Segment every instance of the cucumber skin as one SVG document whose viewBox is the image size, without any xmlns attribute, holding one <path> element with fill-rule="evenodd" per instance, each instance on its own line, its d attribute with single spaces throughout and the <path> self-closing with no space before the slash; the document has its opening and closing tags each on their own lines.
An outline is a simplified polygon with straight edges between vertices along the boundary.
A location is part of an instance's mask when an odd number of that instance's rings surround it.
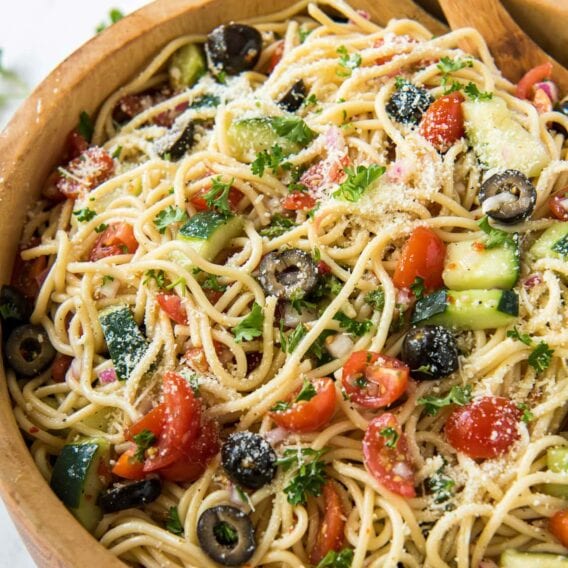
<svg viewBox="0 0 568 568">
<path fill-rule="evenodd" d="M 208 240 L 218 228 L 227 223 L 230 218 L 214 211 L 208 211 L 195 214 L 180 228 L 179 235 L 183 240 Z"/>
<path fill-rule="evenodd" d="M 568 557 L 549 553 L 527 552 L 522 552 L 514 550 L 505 550 L 501 555 L 499 566 L 502 568 L 568 568 Z"/>
<path fill-rule="evenodd" d="M 99 319 L 111 358 L 113 362 L 118 380 L 127 380 L 132 370 L 144 356 L 148 348 L 148 342 L 135 321 L 131 309 L 124 305 L 110 307 L 99 314 Z"/>
<path fill-rule="evenodd" d="M 529 254 L 533 259 L 548 258 L 554 258 L 564 260 L 565 257 L 551 247 L 568 235 L 568 222 L 557 222 L 548 227 L 542 234 L 533 244 L 529 250 Z"/>
<path fill-rule="evenodd" d="M 417 301 L 412 319 L 412 324 L 433 324 L 442 325 L 446 327 L 473 330 L 491 329 L 509 325 L 515 321 L 518 314 L 518 297 L 515 292 L 507 290 L 466 290 L 462 291 L 444 290 L 439 290 Z"/>
<path fill-rule="evenodd" d="M 550 471 L 557 473 L 565 472 L 568 474 L 568 447 L 564 447 L 552 447 L 547 449 L 547 466 Z M 542 484 L 539 486 L 539 490 L 546 494 L 556 497 L 568 499 L 568 475 L 566 476 L 566 484 L 550 483 Z"/>
<path fill-rule="evenodd" d="M 50 484 L 51 488 L 71 512 L 88 531 L 93 532 L 103 515 L 102 510 L 96 504 L 98 496 L 108 483 L 101 476 L 99 471 L 101 462 L 103 459 L 108 469 L 110 458 L 110 444 L 106 439 L 98 438 L 65 445 L 55 463 Z"/>
<path fill-rule="evenodd" d="M 475 246 L 476 240 L 450 243 L 447 247 L 445 266 L 443 273 L 444 284 L 451 290 L 488 289 L 496 288 L 503 289 L 512 289 L 517 282 L 520 275 L 520 253 L 518 245 L 505 245 L 495 248 L 478 250 Z"/>
<path fill-rule="evenodd" d="M 204 56 L 198 46 L 194 44 L 189 44 L 181 47 L 173 54 L 170 61 L 169 70 L 170 81 L 175 89 L 181 89 L 192 86 L 206 71 L 206 64 Z"/>
</svg>

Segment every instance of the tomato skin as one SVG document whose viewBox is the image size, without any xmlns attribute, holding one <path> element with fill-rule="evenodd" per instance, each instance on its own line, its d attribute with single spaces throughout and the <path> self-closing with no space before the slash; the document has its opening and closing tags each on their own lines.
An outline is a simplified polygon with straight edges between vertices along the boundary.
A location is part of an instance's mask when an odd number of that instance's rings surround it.
<svg viewBox="0 0 568 568">
<path fill-rule="evenodd" d="M 416 497 L 414 473 L 409 457 L 407 440 L 397 419 L 392 413 L 385 413 L 370 422 L 363 439 L 363 446 L 364 462 L 367 469 L 379 483 L 389 490 L 404 497 L 411 498 Z M 393 448 L 386 445 L 392 439 L 380 434 L 387 428 L 392 429 L 399 435 Z"/>
<path fill-rule="evenodd" d="M 57 353 L 52 366 L 51 373 L 52 378 L 54 382 L 62 383 L 65 382 L 66 374 L 73 360 L 73 357 L 59 353 Z"/>
<path fill-rule="evenodd" d="M 337 552 L 341 550 L 344 540 L 345 515 L 343 511 L 340 497 L 335 484 L 332 480 L 327 480 L 323 487 L 323 495 L 325 506 L 325 510 L 324 517 L 316 538 L 316 542 L 310 554 L 310 561 L 313 565 L 317 565 L 325 556 L 329 552 L 333 550 Z"/>
<path fill-rule="evenodd" d="M 512 444 L 520 438 L 518 424 L 522 414 L 518 407 L 508 399 L 503 397 L 486 396 L 478 399 L 466 405 L 456 407 L 449 416 L 444 427 L 444 432 L 447 440 L 456 450 L 475 459 L 487 459 L 496 457 L 507 452 Z"/>
<path fill-rule="evenodd" d="M 287 210 L 294 211 L 300 210 L 304 211 L 313 209 L 316 203 L 316 200 L 305 192 L 297 191 L 293 191 L 285 197 L 282 203 L 283 208 Z"/>
<path fill-rule="evenodd" d="M 111 225 L 98 237 L 89 255 L 89 260 L 93 262 L 106 257 L 124 254 L 133 254 L 138 249 L 138 243 L 134 235 L 133 227 L 129 224 L 124 222 L 119 222 Z"/>
<path fill-rule="evenodd" d="M 74 159 L 80 156 L 84 152 L 88 149 L 89 143 L 78 130 L 74 129 L 69 133 L 66 142 L 65 161 L 69 161 Z"/>
<path fill-rule="evenodd" d="M 563 221 L 568 221 L 568 186 L 550 196 L 548 204 L 552 215 L 557 219 Z"/>
<path fill-rule="evenodd" d="M 400 398 L 407 389 L 409 377 L 409 367 L 397 359 L 371 351 L 359 351 L 353 353 L 343 366 L 342 381 L 343 387 L 349 399 L 362 407 L 376 409 L 386 407 Z M 364 385 L 357 384 L 358 381 L 364 381 Z"/>
<path fill-rule="evenodd" d="M 443 152 L 447 151 L 456 141 L 463 137 L 465 133 L 463 112 L 461 103 L 465 100 L 461 93 L 457 92 L 443 96 L 435 101 L 427 110 L 423 117 L 419 127 L 420 134 L 434 146 L 438 151 Z"/>
<path fill-rule="evenodd" d="M 331 273 L 332 271 L 331 267 L 325 262 L 321 260 L 317 263 L 317 269 L 319 274 L 321 275 L 325 275 Z"/>
<path fill-rule="evenodd" d="M 549 530 L 557 540 L 558 539 L 563 546 L 568 548 L 568 509 L 564 509 L 555 513 L 549 520 Z"/>
<path fill-rule="evenodd" d="M 11 279 L 11 285 L 13 286 L 28 299 L 35 300 L 47 273 L 48 260 L 47 256 L 41 256 L 31 260 L 22 260 L 21 255 L 21 250 L 16 255 L 13 267 Z"/>
<path fill-rule="evenodd" d="M 522 78 L 521 78 L 516 87 L 515 96 L 521 99 L 526 99 L 530 98 L 531 90 L 535 83 L 539 82 L 550 77 L 553 69 L 552 63 L 547 62 L 528 70 Z"/>
<path fill-rule="evenodd" d="M 163 379 L 163 394 L 165 410 L 162 430 L 159 435 L 156 455 L 147 459 L 144 464 L 144 472 L 156 471 L 170 465 L 183 456 L 188 447 L 198 435 L 201 417 L 201 406 L 188 382 L 181 376 L 173 372 L 166 372 Z"/>
<path fill-rule="evenodd" d="M 112 469 L 113 474 L 120 477 L 131 480 L 139 480 L 145 478 L 144 467 L 144 463 L 136 460 L 134 457 L 136 450 L 136 446 L 134 445 L 128 449 L 117 459 L 116 463 Z"/>
<path fill-rule="evenodd" d="M 284 47 L 284 40 L 279 40 L 273 53 L 270 60 L 267 70 L 267 74 L 271 74 L 277 65 L 283 57 Z"/>
<path fill-rule="evenodd" d="M 204 195 L 212 189 L 209 186 L 208 188 L 204 188 L 199 191 L 190 198 L 190 202 L 194 207 L 198 211 L 206 211 L 211 210 L 204 197 Z M 237 209 L 239 203 L 243 196 L 243 194 L 236 188 L 232 187 L 229 189 L 228 200 L 230 207 L 233 211 Z"/>
<path fill-rule="evenodd" d="M 174 322 L 183 325 L 187 325 L 188 321 L 187 314 L 182 304 L 182 299 L 175 294 L 159 293 L 156 298 L 159 305 Z"/>
<path fill-rule="evenodd" d="M 155 407 L 129 428 L 125 431 L 125 438 L 130 441 L 134 441 L 134 437 L 142 432 L 142 431 L 147 430 L 153 433 L 156 438 L 160 436 L 165 418 L 165 414 L 166 408 L 164 402 Z"/>
<path fill-rule="evenodd" d="M 313 398 L 308 401 L 302 401 L 293 403 L 288 410 L 277 412 L 270 412 L 271 418 L 281 427 L 294 432 L 312 432 L 316 431 L 329 422 L 335 413 L 337 398 L 334 381 L 329 378 L 325 377 L 311 381 L 317 392 Z"/>
<path fill-rule="evenodd" d="M 446 252 L 446 247 L 443 241 L 438 237 L 434 231 L 427 227 L 420 226 L 414 229 L 403 248 L 393 276 L 393 283 L 399 288 L 409 288 L 414 282 L 417 277 L 421 277 L 427 290 L 433 290 L 443 286 L 442 274 L 444 267 L 444 260 Z"/>
</svg>

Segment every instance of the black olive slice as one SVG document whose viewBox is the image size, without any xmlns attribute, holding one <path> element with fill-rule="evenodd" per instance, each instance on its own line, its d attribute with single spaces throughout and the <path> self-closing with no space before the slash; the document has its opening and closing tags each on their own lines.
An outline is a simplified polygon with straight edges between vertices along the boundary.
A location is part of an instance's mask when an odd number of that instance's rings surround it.
<svg viewBox="0 0 568 568">
<path fill-rule="evenodd" d="M 9 285 L 3 285 L 0 290 L 0 315 L 4 323 L 9 325 L 27 323 L 31 315 L 33 307 L 30 301 L 14 287 Z M 6 332 L 6 327 L 3 328 Z"/>
<path fill-rule="evenodd" d="M 242 511 L 234 507 L 224 505 L 220 505 L 204 511 L 199 518 L 197 526 L 197 534 L 199 542 L 204 552 L 213 560 L 224 566 L 239 566 L 247 562 L 254 554 L 256 547 L 255 533 L 250 518 Z"/>
<path fill-rule="evenodd" d="M 278 105 L 280 106 L 289 112 L 294 112 L 301 107 L 307 94 L 307 89 L 302 79 L 301 79 L 296 82 L 284 96 L 278 101 Z"/>
<path fill-rule="evenodd" d="M 505 224 L 512 224 L 517 223 L 529 217 L 535 208 L 537 193 L 531 181 L 521 172 L 516 170 L 505 170 L 488 178 L 482 185 L 479 192 L 479 199 L 484 213 L 493 219 Z"/>
<path fill-rule="evenodd" d="M 160 143 L 159 154 L 161 158 L 171 161 L 177 161 L 181 159 L 193 145 L 195 141 L 195 125 L 193 122 L 189 122 L 184 128 L 177 128 L 174 126 L 170 132 Z"/>
<path fill-rule="evenodd" d="M 318 274 L 317 267 L 309 254 L 299 249 L 287 249 L 283 251 L 275 251 L 268 254 L 262 259 L 259 268 L 259 282 L 267 294 L 275 296 L 281 299 L 290 299 L 299 293 L 306 295 L 314 289 L 318 282 Z"/>
<path fill-rule="evenodd" d="M 19 374 L 27 377 L 31 377 L 37 375 L 49 366 L 55 357 L 56 353 L 44 328 L 37 325 L 26 324 L 15 329 L 10 335 L 6 344 L 6 355 L 9 365 Z"/>
<path fill-rule="evenodd" d="M 564 115 L 564 116 L 568 118 L 568 99 L 558 102 L 554 107 L 554 111 Z M 558 133 L 563 135 L 564 137 L 568 137 L 568 133 L 564 126 L 558 123 L 554 122 L 551 127 L 551 129 Z"/>
<path fill-rule="evenodd" d="M 276 465 L 277 457 L 271 445 L 260 435 L 247 431 L 232 433 L 223 445 L 221 453 L 222 464 L 229 477 L 236 483 L 250 489 L 257 489 L 272 481 L 276 473 Z"/>
<path fill-rule="evenodd" d="M 454 335 L 443 326 L 429 325 L 428 326 L 412 328 L 404 338 L 400 358 L 410 367 L 412 377 L 419 380 L 429 380 L 442 378 L 452 373 L 458 369 L 458 351 Z"/>
<path fill-rule="evenodd" d="M 243 71 L 253 69 L 258 61 L 262 48 L 262 36 L 256 28 L 247 25 L 234 23 L 217 27 L 209 34 L 206 45 L 206 49 L 209 67 L 215 76 L 221 71 L 231 75 L 237 75 Z"/>
<path fill-rule="evenodd" d="M 408 82 L 404 82 L 392 95 L 386 106 L 387 113 L 395 120 L 401 123 L 417 125 L 420 121 L 424 113 L 434 101 L 429 92 Z"/>
<path fill-rule="evenodd" d="M 98 502 L 104 513 L 110 513 L 120 511 L 126 509 L 139 507 L 155 501 L 161 495 L 162 485 L 159 478 L 151 478 L 130 483 L 117 485 L 112 488 L 107 490 L 100 495 Z"/>
</svg>

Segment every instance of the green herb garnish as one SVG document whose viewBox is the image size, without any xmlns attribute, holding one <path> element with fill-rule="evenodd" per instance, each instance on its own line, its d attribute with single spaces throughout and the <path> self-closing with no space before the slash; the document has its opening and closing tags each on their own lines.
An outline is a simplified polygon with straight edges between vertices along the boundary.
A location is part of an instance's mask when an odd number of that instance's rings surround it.
<svg viewBox="0 0 568 568">
<path fill-rule="evenodd" d="M 337 75 L 341 77 L 350 77 L 353 70 L 357 68 L 361 65 L 362 61 L 361 55 L 357 53 L 349 54 L 349 53 L 346 47 L 342 45 L 343 46 L 338 47 L 336 51 L 340 56 L 339 61 L 340 68 L 336 72 Z"/>
<path fill-rule="evenodd" d="M 181 535 L 185 532 L 183 526 L 181 523 L 177 507 L 173 506 L 169 508 L 168 515 L 166 519 L 166 529 L 170 532 L 177 535 Z"/>
<path fill-rule="evenodd" d="M 357 168 L 348 167 L 344 170 L 348 177 L 340 186 L 338 190 L 333 193 L 333 197 L 352 202 L 358 201 L 362 196 L 366 189 L 386 171 L 385 167 L 379 166 L 376 163 L 369 166 L 357 166 Z"/>
<path fill-rule="evenodd" d="M 91 220 L 95 217 L 97 216 L 97 212 L 88 208 L 84 208 L 82 209 L 73 211 L 73 215 L 75 215 L 78 221 L 81 222 L 87 222 Z"/>
<path fill-rule="evenodd" d="M 465 387 L 453 386 L 449 392 L 445 397 L 428 396 L 418 399 L 417 403 L 425 405 L 425 410 L 428 415 L 436 415 L 440 409 L 451 404 L 455 404 L 462 406 L 471 402 L 472 398 L 470 385 L 466 385 Z"/>
<path fill-rule="evenodd" d="M 262 329 L 264 321 L 264 317 L 261 306 L 255 302 L 249 314 L 235 327 L 232 330 L 235 336 L 235 342 L 249 341 L 262 335 Z"/>
<path fill-rule="evenodd" d="M 143 462 L 145 457 L 145 452 L 156 440 L 155 436 L 149 429 L 143 429 L 140 433 L 133 436 L 133 440 L 136 444 L 136 450 L 133 457 L 137 462 Z"/>
<path fill-rule="evenodd" d="M 160 234 L 164 234 L 168 226 L 172 224 L 179 224 L 188 221 L 188 216 L 185 210 L 182 209 L 175 206 L 169 206 L 158 213 L 154 219 L 154 223 Z"/>
</svg>

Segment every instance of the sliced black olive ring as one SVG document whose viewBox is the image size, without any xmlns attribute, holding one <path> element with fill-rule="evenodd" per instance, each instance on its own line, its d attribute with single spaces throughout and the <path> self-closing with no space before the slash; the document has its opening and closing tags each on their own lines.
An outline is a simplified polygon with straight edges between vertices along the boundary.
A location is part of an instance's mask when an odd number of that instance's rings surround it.
<svg viewBox="0 0 568 568">
<path fill-rule="evenodd" d="M 99 505 L 105 513 L 110 513 L 132 508 L 143 506 L 156 500 L 160 496 L 162 488 L 161 482 L 159 478 L 152 478 L 130 483 L 117 485 L 101 494 L 98 501 Z"/>
<path fill-rule="evenodd" d="M 56 354 L 55 350 L 51 344 L 48 336 L 44 328 L 38 325 L 26 324 L 15 329 L 10 335 L 6 344 L 6 356 L 9 364 L 18 374 L 28 377 L 34 376 L 46 369 L 53 360 Z"/>
<path fill-rule="evenodd" d="M 286 94 L 278 101 L 278 105 L 280 106 L 289 112 L 294 112 L 301 107 L 305 99 L 307 93 L 307 89 L 304 81 L 301 79 L 294 83 L 294 84 Z"/>
<path fill-rule="evenodd" d="M 418 125 L 425 111 L 427 110 L 434 100 L 428 91 L 422 88 L 406 82 L 393 93 L 386 106 L 387 113 L 393 118 L 400 123 Z"/>
<path fill-rule="evenodd" d="M 171 130 L 169 135 L 164 138 L 165 144 L 162 143 L 158 149 L 158 153 L 162 159 L 166 159 L 170 161 L 177 161 L 181 159 L 193 145 L 195 141 L 195 122 L 190 122 L 182 128 L 180 127 L 175 127 Z"/>
<path fill-rule="evenodd" d="M 429 380 L 442 378 L 452 373 L 458 369 L 458 351 L 455 339 L 451 331 L 442 326 L 432 325 L 421 327 L 412 328 L 405 337 L 402 345 L 401 358 L 410 368 L 412 377 L 419 380 Z"/>
<path fill-rule="evenodd" d="M 2 319 L 6 321 L 22 323 L 28 323 L 33 308 L 31 302 L 20 293 L 15 287 L 8 285 L 3 285 L 0 290 L 0 307 L 2 307 Z"/>
<path fill-rule="evenodd" d="M 236 483 L 250 489 L 257 489 L 272 481 L 276 473 L 276 465 L 277 457 L 271 445 L 260 435 L 247 431 L 232 433 L 222 447 L 221 456 L 223 467 L 231 479 Z"/>
<path fill-rule="evenodd" d="M 197 536 L 202 549 L 213 560 L 224 566 L 238 566 L 247 562 L 255 552 L 256 544 L 254 529 L 249 517 L 243 511 L 231 506 L 221 505 L 205 510 L 199 518 L 197 528 Z"/>
<path fill-rule="evenodd" d="M 507 170 L 490 176 L 482 185 L 479 192 L 479 199 L 484 213 L 496 221 L 506 224 L 512 224 L 517 223 L 529 217 L 533 212 L 536 202 L 537 195 L 534 186 L 522 172 L 515 170 Z"/>
<path fill-rule="evenodd" d="M 318 282 L 318 274 L 317 267 L 309 254 L 299 249 L 287 249 L 283 251 L 275 251 L 268 254 L 262 259 L 259 268 L 259 282 L 267 294 L 283 299 L 291 299 L 296 294 L 300 293 L 304 295 L 309 294 L 316 286 Z"/>
<path fill-rule="evenodd" d="M 242 24 L 230 24 L 217 27 L 208 35 L 206 49 L 209 65 L 213 74 L 217 75 L 221 70 L 230 75 L 237 75 L 243 71 L 253 69 L 258 61 L 262 50 L 262 36 L 256 28 Z"/>
</svg>

